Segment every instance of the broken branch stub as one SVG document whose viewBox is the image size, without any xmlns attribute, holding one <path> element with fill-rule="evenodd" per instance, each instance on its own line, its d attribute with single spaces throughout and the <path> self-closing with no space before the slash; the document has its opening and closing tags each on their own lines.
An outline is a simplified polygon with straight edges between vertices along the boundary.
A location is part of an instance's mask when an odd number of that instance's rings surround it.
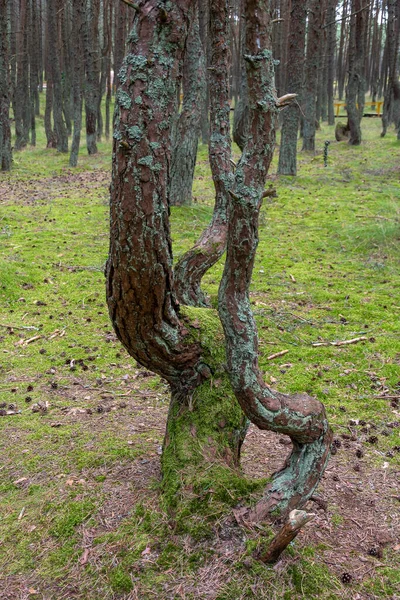
<svg viewBox="0 0 400 600">
<path fill-rule="evenodd" d="M 315 518 L 315 513 L 308 513 L 302 510 L 294 510 L 290 512 L 288 520 L 273 539 L 266 552 L 259 557 L 260 561 L 269 564 L 276 562 L 281 554 L 286 548 L 296 537 L 304 525 Z"/>
</svg>

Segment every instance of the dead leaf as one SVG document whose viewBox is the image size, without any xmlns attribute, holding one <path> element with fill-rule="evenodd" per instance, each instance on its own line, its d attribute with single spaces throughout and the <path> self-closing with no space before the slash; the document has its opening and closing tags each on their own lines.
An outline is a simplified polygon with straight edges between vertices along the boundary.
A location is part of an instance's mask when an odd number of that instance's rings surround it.
<svg viewBox="0 0 400 600">
<path fill-rule="evenodd" d="M 144 556 L 151 554 L 151 550 L 149 546 L 147 546 L 144 551 L 142 551 L 141 555 Z"/>
</svg>

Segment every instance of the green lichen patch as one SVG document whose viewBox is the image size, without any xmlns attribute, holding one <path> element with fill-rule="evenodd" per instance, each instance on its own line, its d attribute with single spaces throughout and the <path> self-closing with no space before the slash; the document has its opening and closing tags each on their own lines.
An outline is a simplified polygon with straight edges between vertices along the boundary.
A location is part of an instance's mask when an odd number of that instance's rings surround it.
<svg viewBox="0 0 400 600">
<path fill-rule="evenodd" d="M 131 108 L 132 102 L 131 98 L 128 93 L 127 93 L 122 90 L 118 90 L 116 98 L 116 100 L 118 104 L 121 108 L 127 109 Z"/>
</svg>

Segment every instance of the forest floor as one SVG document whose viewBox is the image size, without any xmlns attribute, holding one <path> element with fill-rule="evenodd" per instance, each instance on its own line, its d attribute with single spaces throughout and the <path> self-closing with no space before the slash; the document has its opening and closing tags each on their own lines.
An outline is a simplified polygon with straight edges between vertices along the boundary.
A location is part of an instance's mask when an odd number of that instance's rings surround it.
<svg viewBox="0 0 400 600">
<path fill-rule="evenodd" d="M 263 206 L 260 222 L 260 242 L 250 295 L 260 334 L 260 363 L 266 382 L 283 392 L 306 391 L 324 402 L 335 436 L 335 452 L 319 487 L 316 500 L 307 507 L 317 515 L 273 567 L 258 562 L 256 552 L 270 541 L 277 524 L 254 527 L 236 523 L 235 510 L 256 500 L 261 490 L 245 497 L 228 486 L 226 507 L 214 502 L 212 489 L 204 497 L 207 510 L 185 528 L 163 510 L 159 495 L 160 457 L 169 397 L 165 383 L 135 363 L 116 340 L 106 310 L 103 271 L 108 249 L 108 187 L 110 179 L 110 148 L 104 142 L 95 158 L 82 155 L 77 170 L 68 169 L 68 157 L 40 147 L 16 154 L 12 173 L 0 175 L 0 496 L 0 599 L 5 600 L 203 599 L 208 600 L 289 599 L 400 599 L 400 146 L 392 130 L 381 140 L 378 120 L 363 119 L 364 143 L 356 149 L 334 141 L 333 129 L 326 126 L 319 132 L 316 156 L 299 154 L 299 175 L 295 178 L 276 177 L 276 157 L 268 183 L 277 188 L 277 197 Z M 204 146 L 200 147 L 192 207 L 172 209 L 172 231 L 176 257 L 192 244 L 210 218 L 214 195 Z M 244 477 L 262 482 L 282 464 L 291 446 L 287 437 L 259 431 L 252 425 L 244 443 L 242 461 Z M 205 288 L 215 302 L 222 261 L 205 276 Z M 331 139 L 328 167 L 323 167 L 323 140 Z M 267 357 L 284 350 L 288 353 L 274 359 Z"/>
</svg>

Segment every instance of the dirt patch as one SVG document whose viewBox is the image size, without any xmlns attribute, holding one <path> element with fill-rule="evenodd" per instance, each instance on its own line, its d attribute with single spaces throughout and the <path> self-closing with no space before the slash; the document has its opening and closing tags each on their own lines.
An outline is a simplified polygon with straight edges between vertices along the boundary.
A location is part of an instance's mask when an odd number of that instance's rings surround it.
<svg viewBox="0 0 400 600">
<path fill-rule="evenodd" d="M 17 180 L 0 182 L 0 196 L 2 204 L 10 203 L 14 205 L 19 204 L 23 204 L 27 205 L 40 203 L 45 204 L 56 197 L 69 196 L 72 188 L 78 193 L 87 194 L 92 194 L 94 190 L 108 191 L 110 177 L 108 172 L 100 169 L 96 171 L 75 173 L 67 170 L 64 174 L 53 177 L 34 180 Z"/>
<path fill-rule="evenodd" d="M 383 467 L 377 467 L 373 464 L 379 454 L 366 440 L 366 434 L 360 433 L 354 441 L 336 437 L 339 447 L 336 454 L 332 456 L 327 469 L 317 491 L 316 500 L 308 503 L 307 509 L 317 513 L 317 517 L 298 537 L 298 543 L 318 547 L 319 558 L 339 577 L 345 572 L 350 574 L 354 580 L 360 581 L 367 577 L 373 577 L 377 570 L 385 566 L 384 557 L 386 553 L 400 552 L 400 492 L 399 488 L 400 468 L 391 467 L 389 458 L 383 463 Z M 279 436 L 269 432 L 261 432 L 252 426 L 244 446 L 243 466 L 245 473 L 254 477 L 266 476 L 282 466 L 288 450 L 286 436 Z M 357 451 L 364 454 L 361 458 L 357 458 Z M 266 471 L 262 472 L 260 466 L 265 466 Z"/>
</svg>

